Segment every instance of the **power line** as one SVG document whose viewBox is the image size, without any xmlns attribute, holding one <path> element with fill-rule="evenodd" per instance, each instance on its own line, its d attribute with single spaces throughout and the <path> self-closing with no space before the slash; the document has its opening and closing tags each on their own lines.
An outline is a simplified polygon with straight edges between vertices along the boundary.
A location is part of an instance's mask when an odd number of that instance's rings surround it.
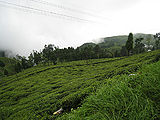
<svg viewBox="0 0 160 120">
<path fill-rule="evenodd" d="M 11 5 L 12 7 L 10 8 L 17 9 L 15 8 L 20 8 L 21 9 L 22 8 L 24 10 L 29 10 L 33 12 L 37 12 L 44 15 L 49 14 L 51 15 L 63 17 L 72 19 L 73 20 L 77 20 L 83 22 L 81 21 L 85 22 L 89 22 L 96 23 L 95 21 L 88 20 L 76 17 L 72 16 L 59 13 L 51 11 L 45 10 L 40 9 L 27 6 L 17 4 L 4 1 L 0 1 L 0 3 L 7 4 L 5 5 Z M 7 6 L 9 7 L 11 6 Z"/>
<path fill-rule="evenodd" d="M 43 0 L 28 0 L 34 2 L 41 4 L 43 4 L 54 7 L 61 9 L 67 10 L 73 12 L 75 12 L 88 15 L 94 17 L 102 18 L 105 19 L 109 19 L 107 18 L 93 14 L 92 13 L 79 10 L 67 7 L 66 7 L 62 5 L 57 4 L 48 2 Z"/>
</svg>

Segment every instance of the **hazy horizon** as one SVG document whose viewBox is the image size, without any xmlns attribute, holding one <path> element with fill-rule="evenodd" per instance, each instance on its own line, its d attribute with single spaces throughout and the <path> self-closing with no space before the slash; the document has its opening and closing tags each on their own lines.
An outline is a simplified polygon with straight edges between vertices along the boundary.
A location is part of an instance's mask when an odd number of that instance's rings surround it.
<svg viewBox="0 0 160 120">
<path fill-rule="evenodd" d="M 160 26 L 158 26 L 159 20 L 160 22 L 160 17 L 158 16 L 160 9 L 159 7 L 160 1 L 156 0 L 106 0 L 100 0 L 102 1 L 94 0 L 67 0 L 69 1 L 61 0 L 5 0 L 1 0 L 0 5 L 0 49 L 8 49 L 16 53 L 21 55 L 28 56 L 32 50 L 39 50 L 43 48 L 45 44 L 53 44 L 61 48 L 66 47 L 76 47 L 81 45 L 87 42 L 94 42 L 101 38 L 114 36 L 121 35 L 128 35 L 130 32 L 137 33 L 154 34 L 160 31 Z M 37 13 L 36 9 L 40 10 Z M 31 7 L 33 9 L 27 9 Z"/>
</svg>

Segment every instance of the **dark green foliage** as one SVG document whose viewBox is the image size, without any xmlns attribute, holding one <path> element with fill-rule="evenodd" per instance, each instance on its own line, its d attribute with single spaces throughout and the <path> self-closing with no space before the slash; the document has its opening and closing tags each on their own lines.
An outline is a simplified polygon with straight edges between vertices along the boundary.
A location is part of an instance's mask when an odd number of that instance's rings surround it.
<svg viewBox="0 0 160 120">
<path fill-rule="evenodd" d="M 34 59 L 33 57 L 34 61 L 34 64 L 38 65 L 43 59 L 42 60 L 41 53 L 37 52 L 38 51 L 33 51 L 33 53 Z"/>
<path fill-rule="evenodd" d="M 0 67 L 5 67 L 5 63 L 4 62 L 0 60 Z"/>
<path fill-rule="evenodd" d="M 18 62 L 15 64 L 15 69 L 16 73 L 17 73 L 21 72 L 22 68 L 21 64 Z"/>
<path fill-rule="evenodd" d="M 96 58 L 98 58 L 99 60 L 101 49 L 99 45 L 96 45 L 94 48 L 94 52 L 96 56 Z"/>
<path fill-rule="evenodd" d="M 156 40 L 155 43 L 155 48 L 158 49 L 160 48 L 159 45 L 160 45 L 160 41 L 158 40 Z"/>
<path fill-rule="evenodd" d="M 155 41 L 155 49 L 160 49 L 160 33 L 156 33 L 156 35 L 154 35 Z"/>
<path fill-rule="evenodd" d="M 23 57 L 18 55 L 17 54 L 15 59 L 18 61 L 15 63 L 14 70 L 17 72 L 15 73 L 21 72 L 22 69 L 26 69 L 32 67 L 34 67 L 32 66 L 37 63 L 33 63 L 36 62 L 33 60 L 36 60 L 34 59 L 39 60 L 37 56 L 39 55 L 35 55 L 36 54 L 38 53 L 34 51 L 34 53 L 34 57 L 32 53 L 28 56 L 28 60 L 27 58 L 23 56 Z"/>
<path fill-rule="evenodd" d="M 22 57 L 21 62 L 23 70 L 24 69 L 25 69 L 29 68 L 28 61 L 25 57 Z"/>
<path fill-rule="evenodd" d="M 96 45 L 100 47 L 100 50 L 101 48 L 103 53 L 99 56 L 104 56 L 99 58 L 104 58 L 113 57 L 116 50 L 118 50 L 120 52 L 121 47 L 124 45 L 125 45 L 125 43 L 127 40 L 127 36 L 123 35 L 125 36 L 119 36 L 107 37 L 100 41 L 98 42 L 101 42 L 97 44 L 93 43 L 86 43 L 79 47 L 81 49 L 82 49 L 88 46 L 92 46 L 94 48 Z"/>
<path fill-rule="evenodd" d="M 157 62 L 160 60 L 160 53 L 158 53 L 155 57 L 156 58 L 152 61 Z"/>
<path fill-rule="evenodd" d="M 42 53 L 44 58 L 46 58 L 47 62 L 52 61 L 54 63 L 55 63 L 57 59 L 56 60 L 56 56 L 54 52 L 53 53 L 54 49 L 54 45 L 51 44 L 47 45 L 49 46 L 45 45 L 43 50 Z"/>
<path fill-rule="evenodd" d="M 143 38 L 137 38 L 135 41 L 135 45 L 134 50 L 135 54 L 139 54 L 140 53 L 145 52 L 145 46 L 142 42 Z"/>
<path fill-rule="evenodd" d="M 34 57 L 32 53 L 30 53 L 30 55 L 28 57 L 28 66 L 30 67 L 34 66 Z"/>
<path fill-rule="evenodd" d="M 114 57 L 120 57 L 121 55 L 119 51 L 117 49 L 114 54 Z"/>
<path fill-rule="evenodd" d="M 128 52 L 125 46 L 122 46 L 121 51 L 121 56 L 127 56 L 128 54 Z"/>
<path fill-rule="evenodd" d="M 129 57 L 131 51 L 133 48 L 133 34 L 131 33 L 129 33 L 128 40 L 126 41 L 126 45 L 125 46 L 127 50 L 128 54 Z"/>
<path fill-rule="evenodd" d="M 0 61 L 4 63 L 3 64 L 4 67 L 0 67 L 0 74 L 1 72 L 0 76 L 1 78 L 4 74 L 4 73 L 5 68 L 8 72 L 8 75 L 12 75 L 16 73 L 14 67 L 15 69 L 15 65 L 17 61 L 15 59 L 3 57 L 0 57 Z M 5 66 L 4 65 L 5 63 Z"/>
<path fill-rule="evenodd" d="M 5 68 L 4 71 L 4 75 L 8 76 L 8 72 Z"/>
<path fill-rule="evenodd" d="M 112 57 L 114 56 L 112 52 L 109 51 L 111 50 L 107 50 L 103 48 L 100 48 L 99 45 L 93 46 L 95 47 L 91 46 L 91 45 L 80 48 L 79 47 L 75 49 L 72 47 L 71 47 L 60 49 L 51 44 L 47 45 L 45 45 L 44 49 L 40 52 L 35 51 L 34 50 L 33 55 L 32 54 L 28 57 L 29 59 L 28 61 L 30 65 L 32 62 L 32 57 L 33 57 L 34 62 L 37 66 L 39 63 L 43 63 L 45 65 L 47 63 L 53 63 L 55 66 L 57 63 L 58 62 L 64 62 L 80 60 L 97 59 L 101 58 L 105 58 Z"/>
</svg>

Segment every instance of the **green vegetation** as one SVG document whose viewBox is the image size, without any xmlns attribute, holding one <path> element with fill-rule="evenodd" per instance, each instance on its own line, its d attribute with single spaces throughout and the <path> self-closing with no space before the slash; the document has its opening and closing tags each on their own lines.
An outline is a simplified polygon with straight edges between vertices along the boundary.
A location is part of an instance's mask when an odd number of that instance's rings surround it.
<svg viewBox="0 0 160 120">
<path fill-rule="evenodd" d="M 88 46 L 96 47 L 94 46 L 99 45 L 101 49 L 107 49 L 107 51 L 109 51 L 113 54 L 114 54 L 115 57 L 120 56 L 125 56 L 129 53 L 127 53 L 127 49 L 125 47 L 126 43 L 128 39 L 128 36 L 126 35 L 118 35 L 120 36 L 116 36 L 103 38 L 102 39 L 98 44 L 92 43 L 86 43 L 81 46 L 80 47 L 80 48 L 84 48 Z M 135 45 L 133 44 L 134 42 L 135 43 L 137 39 L 139 39 L 143 38 L 143 40 L 141 40 L 141 44 L 140 47 L 142 47 L 138 49 L 140 49 L 145 47 L 145 50 L 143 48 L 143 53 L 145 51 L 156 49 L 158 49 L 158 47 L 157 47 L 160 42 L 159 43 L 158 34 L 159 36 L 158 32 L 156 35 L 149 34 L 135 33 L 137 34 L 133 34 L 133 41 L 132 45 L 130 46 L 134 47 Z M 132 53 L 137 54 L 139 53 L 137 52 L 135 48 L 134 51 L 131 50 Z M 139 47 L 139 46 L 140 45 L 136 46 L 137 47 Z M 143 45 L 144 45 L 146 46 L 142 46 Z M 154 49 L 153 47 L 154 45 Z"/>
<path fill-rule="evenodd" d="M 120 36 L 116 36 L 103 38 L 103 41 L 100 41 L 100 43 L 98 43 L 99 46 L 103 48 L 110 48 L 108 49 L 116 48 L 121 49 L 121 47 L 125 45 L 128 38 L 128 36 L 126 35 L 118 35 Z M 154 45 L 154 36 L 151 34 L 147 34 L 137 33 L 133 35 L 134 41 L 138 38 L 144 38 L 143 42 L 142 40 L 143 44 L 151 45 Z M 84 47 L 83 48 L 90 45 L 94 46 L 97 44 L 93 43 L 86 43 L 84 44 L 80 47 Z"/>
<path fill-rule="evenodd" d="M 15 59 L 4 58 L 0 58 L 0 76 L 4 78 L 0 78 L 0 119 L 14 119 L 18 120 L 25 119 L 55 119 L 59 117 L 52 114 L 60 108 L 63 108 L 66 113 L 72 111 L 70 110 L 82 106 L 81 108 L 77 110 L 76 114 L 72 113 L 63 117 L 69 117 L 68 119 L 82 118 L 87 119 L 93 119 L 96 117 L 99 119 L 145 119 L 143 118 L 152 119 L 158 118 L 157 113 L 159 106 L 157 108 L 157 100 L 151 98 L 148 94 L 144 92 L 141 85 L 137 82 L 130 84 L 130 77 L 125 76 L 123 77 L 118 76 L 118 75 L 134 73 L 143 65 L 159 61 L 160 57 L 159 52 L 160 52 L 159 47 L 159 32 L 154 37 L 155 41 L 154 46 L 151 46 L 151 37 L 144 38 L 139 36 L 137 39 L 131 32 L 125 42 L 124 41 L 124 36 L 113 37 L 104 39 L 104 43 L 107 43 L 108 48 L 102 45 L 103 42 L 98 44 L 87 43 L 82 46 L 75 49 L 71 47 L 60 49 L 52 44 L 45 45 L 43 50 L 39 52 L 35 51 L 28 56 L 28 58 L 17 55 Z M 104 104 L 106 105 L 105 109 L 102 109 L 103 103 L 107 102 L 108 99 L 110 104 Z M 147 48 L 142 40 L 147 39 Z M 147 51 L 152 49 L 157 51 L 147 52 Z M 118 44 L 114 41 L 120 39 Z M 96 93 L 97 89 L 101 87 L 102 88 Z M 105 100 L 101 102 L 101 97 Z M 96 110 L 91 111 L 96 106 Z M 111 41 L 106 41 L 107 39 L 111 39 Z M 121 46 L 123 42 L 126 44 Z M 101 113 L 105 110 L 105 114 Z M 100 104 L 98 109 L 97 104 Z M 133 39 L 135 40 L 135 45 L 134 43 Z M 104 95 L 104 98 L 100 95 Z M 132 114 L 135 114 L 134 118 Z M 127 55 L 127 57 L 122 57 Z"/>
<path fill-rule="evenodd" d="M 158 49 L 158 47 L 155 47 L 155 49 L 152 48 L 155 46 L 151 45 L 151 41 L 152 37 L 147 37 L 147 41 L 148 41 L 146 47 L 144 43 L 142 43 L 142 40 L 145 40 L 146 38 L 136 38 L 137 35 L 135 33 L 134 37 L 132 33 L 131 32 L 127 38 L 127 41 L 125 41 L 125 37 L 127 36 L 119 36 L 107 38 L 104 39 L 104 42 L 97 44 L 91 43 L 87 43 L 75 49 L 72 47 L 64 48 L 60 49 L 54 45 L 52 44 L 45 45 L 42 51 L 34 51 L 28 56 L 28 60 L 26 57 L 22 57 L 18 55 L 16 57 L 17 61 L 21 62 L 20 63 L 19 66 L 17 63 L 15 66 L 16 73 L 24 69 L 26 69 L 34 66 L 37 65 L 43 64 L 44 65 L 49 64 L 47 65 L 52 64 L 56 65 L 58 63 L 73 61 L 84 60 L 92 59 L 107 58 L 111 58 L 136 54 L 149 51 Z M 156 34 L 154 38 L 155 40 L 159 42 L 158 34 Z M 126 46 L 122 46 L 122 42 L 126 42 L 125 45 Z M 135 39 L 135 44 L 132 43 L 134 43 L 133 39 Z M 141 35 L 140 33 L 139 37 Z M 149 35 L 144 35 L 147 36 Z M 106 45 L 107 43 L 107 47 Z"/>
<path fill-rule="evenodd" d="M 64 48 L 61 49 L 52 44 L 45 45 L 42 51 L 37 51 L 33 50 L 33 51 L 27 58 L 23 56 L 16 55 L 16 57 L 14 57 L 16 63 L 12 63 L 12 66 L 14 66 L 14 70 L 4 68 L 3 66 L 6 63 L 0 60 L 0 67 L 1 65 L 0 72 L 1 70 L 0 76 L 2 77 L 5 75 L 9 75 L 20 72 L 25 69 L 32 68 L 30 67 L 41 65 L 47 65 L 49 66 L 51 64 L 55 65 L 60 63 L 72 61 L 85 60 L 93 59 L 108 58 L 121 57 L 129 55 L 138 54 L 140 53 L 154 50 L 159 49 L 159 43 L 160 38 L 158 33 L 154 36 L 150 34 L 134 34 L 130 33 L 129 36 L 117 36 L 104 38 L 104 41 L 100 41 L 102 42 L 98 44 L 90 43 L 85 43 L 85 44 L 81 46 L 76 48 L 76 49 L 72 47 Z M 0 55 L 4 57 L 7 56 L 13 56 L 11 51 L 0 51 Z"/>
<path fill-rule="evenodd" d="M 133 50 L 135 54 L 137 54 L 141 53 L 145 51 L 145 46 L 142 42 L 143 38 L 137 38 L 135 41 L 135 45 L 134 50 Z"/>
<path fill-rule="evenodd" d="M 160 118 L 159 112 L 160 110 L 160 93 L 159 95 L 160 87 L 160 70 L 159 72 L 160 66 L 160 62 L 154 64 L 148 65 L 142 68 L 139 72 L 132 76 L 130 76 L 126 75 L 113 77 L 112 79 L 108 79 L 106 84 L 102 87 L 94 94 L 90 96 L 83 102 L 82 107 L 79 108 L 75 110 L 72 109 L 71 113 L 67 114 L 62 117 L 61 117 L 57 120 L 155 120 Z"/>
<path fill-rule="evenodd" d="M 17 74 L 8 77 L 4 77 L 0 82 L 0 118 L 10 120 L 17 119 L 15 120 L 38 119 L 49 119 L 51 120 L 60 117 L 52 114 L 61 107 L 64 109 L 64 112 L 69 112 L 72 108 L 75 109 L 81 106 L 84 99 L 96 92 L 97 88 L 100 88 L 101 86 L 108 85 L 109 81 L 113 81 L 109 78 L 119 75 L 124 74 L 128 74 L 136 72 L 142 65 L 150 63 L 158 59 L 154 56 L 157 56 L 160 50 L 156 50 L 158 51 L 149 52 L 141 54 L 128 57 L 107 58 L 103 59 L 86 60 L 69 62 L 65 62 L 60 64 L 48 66 L 36 66 L 25 70 Z M 137 99 L 143 102 L 142 106 L 138 107 L 140 112 L 142 110 L 143 106 L 149 111 L 152 111 L 152 108 L 151 104 L 149 103 L 153 101 L 149 99 L 142 99 L 141 95 L 137 98 L 137 94 L 132 96 L 129 99 L 133 98 L 133 101 Z M 127 82 L 122 82 L 123 88 L 127 91 L 132 89 L 123 87 L 127 84 Z M 114 80 L 113 80 L 117 85 L 122 83 Z M 126 111 L 122 111 L 124 116 L 129 117 L 125 113 Z M 132 91 L 127 94 L 128 96 L 132 95 Z M 90 115 L 94 111 L 90 111 L 92 112 L 86 116 Z M 147 115 L 148 117 L 152 116 L 152 112 L 151 115 Z M 133 115 L 136 110 L 134 108 Z M 118 114 L 116 110 L 114 114 Z M 113 85 L 113 88 L 116 88 L 116 86 Z M 104 91 L 107 89 L 103 87 Z M 123 81 L 122 77 L 120 81 Z M 118 106 L 118 100 L 116 104 Z M 116 117 L 121 117 L 120 115 Z M 148 105 L 148 107 L 144 106 Z"/>
<path fill-rule="evenodd" d="M 155 49 L 160 49 L 160 33 L 156 33 L 156 35 L 154 35 L 155 41 Z"/>
<path fill-rule="evenodd" d="M 15 64 L 17 61 L 13 59 L 4 57 L 0 57 L 0 77 L 1 77 L 7 74 L 7 75 L 12 75 L 16 73 L 15 68 Z M 8 71 L 8 74 L 7 73 Z"/>
<path fill-rule="evenodd" d="M 125 46 L 127 50 L 128 56 L 130 55 L 130 52 L 133 48 L 133 34 L 131 33 L 129 33 L 128 40 L 126 41 L 126 45 Z"/>
</svg>

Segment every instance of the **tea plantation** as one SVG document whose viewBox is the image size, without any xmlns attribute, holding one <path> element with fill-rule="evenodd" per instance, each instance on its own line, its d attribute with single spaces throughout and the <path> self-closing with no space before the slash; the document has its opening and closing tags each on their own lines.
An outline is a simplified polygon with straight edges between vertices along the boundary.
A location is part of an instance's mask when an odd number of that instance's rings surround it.
<svg viewBox="0 0 160 120">
<path fill-rule="evenodd" d="M 61 117 L 58 118 L 58 120 L 159 120 L 160 118 L 160 93 L 159 95 L 160 87 L 160 62 L 149 65 L 143 67 L 137 74 L 128 76 L 128 75 L 117 76 L 107 80 L 107 83 L 102 87 L 97 90 L 97 92 L 91 95 L 83 101 L 82 107 L 81 107 L 75 110 L 73 108 L 70 113 L 66 114 Z"/>
<path fill-rule="evenodd" d="M 143 90 L 141 86 L 137 85 L 142 83 L 136 80 L 134 81 L 135 77 L 126 77 L 129 75 L 124 76 L 123 74 L 137 73 L 137 70 L 146 65 L 158 61 L 157 56 L 160 52 L 160 50 L 151 52 L 145 53 L 128 57 L 124 57 L 101 59 L 90 60 L 84 61 L 76 61 L 63 63 L 52 66 L 38 66 L 27 69 L 22 72 L 12 76 L 6 77 L 0 80 L 0 119 L 5 120 L 36 120 L 71 119 L 95 119 L 96 116 L 96 119 L 129 119 L 127 118 L 136 119 L 140 118 L 141 114 L 146 114 L 150 111 L 150 114 L 146 116 L 149 120 L 152 117 L 157 119 L 156 112 L 153 108 L 157 100 L 154 102 L 148 98 L 152 98 L 152 94 L 147 93 L 147 85 L 150 81 L 145 82 Z M 64 108 L 64 113 L 60 115 L 53 115 L 54 112 L 60 108 Z M 141 113 L 135 115 L 136 110 L 142 111 L 146 108 L 147 112 Z M 145 78 L 145 72 L 140 79 Z M 139 91 L 134 91 L 134 88 L 138 88 Z M 142 91 L 147 94 L 138 94 Z M 110 100 L 108 104 L 104 99 Z M 128 83 L 133 83 L 130 88 Z M 72 109 L 77 109 L 68 114 Z M 153 65 L 154 70 L 157 71 L 155 66 Z M 156 71 L 154 75 L 159 75 Z M 131 118 L 131 114 L 136 116 Z M 131 104 L 137 101 L 137 104 Z M 105 108 L 101 109 L 104 104 Z M 114 95 L 107 96 L 112 93 Z M 107 111 L 104 115 L 103 111 Z M 117 87 L 122 86 L 122 89 Z M 99 106 L 96 102 L 101 104 Z M 135 105 L 138 107 L 134 109 Z M 131 103 L 127 103 L 131 100 Z M 142 102 L 144 104 L 139 104 Z M 111 105 L 115 104 L 115 106 Z"/>
</svg>

